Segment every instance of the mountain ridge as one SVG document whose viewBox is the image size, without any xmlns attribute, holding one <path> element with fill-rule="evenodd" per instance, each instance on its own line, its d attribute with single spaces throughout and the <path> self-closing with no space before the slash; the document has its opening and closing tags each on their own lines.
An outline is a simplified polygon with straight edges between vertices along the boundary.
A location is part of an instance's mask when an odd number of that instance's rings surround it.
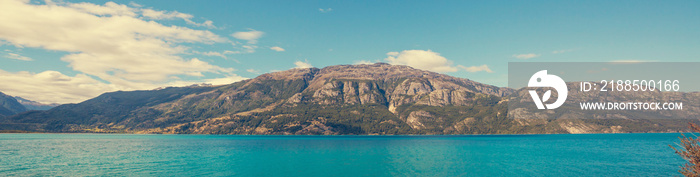
<svg viewBox="0 0 700 177">
<path fill-rule="evenodd" d="M 0 119 L 0 130 L 5 129 L 46 132 L 79 132 L 209 134 L 291 134 L 308 135 L 312 134 L 329 135 L 362 134 L 494 134 L 625 132 L 655 132 L 682 131 L 686 125 L 675 122 L 665 123 L 660 127 L 653 127 L 660 122 L 640 121 L 635 123 L 630 121 L 570 120 L 517 120 L 508 117 L 508 107 L 509 95 L 519 91 L 480 83 L 467 79 L 416 69 L 406 66 L 378 63 L 359 65 L 338 65 L 321 68 L 292 69 L 285 71 L 263 74 L 255 78 L 220 86 L 171 87 L 155 90 L 109 92 L 81 103 L 63 105 L 44 111 L 31 111 Z M 585 129 L 577 127 L 594 127 Z"/>
<path fill-rule="evenodd" d="M 0 116 L 8 116 L 15 115 L 15 114 L 27 111 L 27 108 L 25 107 L 21 104 L 13 97 L 0 92 Z"/>
<path fill-rule="evenodd" d="M 47 110 L 60 105 L 60 104 L 55 103 L 47 104 L 42 103 L 26 99 L 18 96 L 14 96 L 14 98 L 28 110 Z"/>
</svg>

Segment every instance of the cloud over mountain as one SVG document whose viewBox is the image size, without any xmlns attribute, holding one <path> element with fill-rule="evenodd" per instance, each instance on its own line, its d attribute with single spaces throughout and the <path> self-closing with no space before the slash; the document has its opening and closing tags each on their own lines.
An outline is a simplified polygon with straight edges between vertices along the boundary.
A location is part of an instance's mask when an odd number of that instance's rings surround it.
<svg viewBox="0 0 700 177">
<path fill-rule="evenodd" d="M 0 36 L 0 40 L 15 46 L 36 48 L 69 53 L 59 58 L 80 74 L 69 76 L 58 71 L 46 71 L 35 74 L 25 72 L 15 73 L 1 71 L 0 82 L 7 83 L 12 79 L 19 78 L 30 79 L 24 87 L 56 89 L 62 89 L 60 85 L 53 84 L 55 80 L 45 79 L 45 75 L 61 76 L 65 80 L 75 80 L 81 83 L 90 83 L 82 87 L 73 88 L 77 95 L 66 93 L 50 92 L 54 94 L 67 94 L 54 99 L 46 91 L 29 92 L 24 88 L 19 88 L 16 84 L 0 86 L 0 90 L 6 91 L 10 94 L 24 97 L 34 100 L 48 102 L 77 102 L 105 91 L 120 90 L 149 89 L 175 82 L 192 82 L 180 79 L 186 77 L 201 77 L 207 73 L 224 75 L 235 78 L 234 69 L 229 67 L 221 67 L 197 58 L 186 58 L 182 56 L 189 49 L 181 43 L 199 43 L 203 44 L 224 43 L 229 40 L 210 31 L 193 29 L 188 27 L 162 24 L 155 20 L 165 20 L 180 19 L 191 25 L 213 27 L 211 20 L 200 23 L 192 21 L 193 15 L 172 11 L 160 11 L 110 2 L 101 5 L 89 3 L 53 3 L 49 1 L 45 4 L 38 4 L 16 0 L 0 1 Z M 28 60 L 32 59 L 16 56 L 17 59 Z M 257 39 L 249 35 L 248 39 Z"/>
</svg>

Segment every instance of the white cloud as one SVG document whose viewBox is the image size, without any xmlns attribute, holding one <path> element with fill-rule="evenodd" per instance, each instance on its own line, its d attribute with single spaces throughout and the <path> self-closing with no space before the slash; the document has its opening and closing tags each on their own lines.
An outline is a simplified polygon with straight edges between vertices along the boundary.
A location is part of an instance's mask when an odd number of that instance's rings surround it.
<svg viewBox="0 0 700 177">
<path fill-rule="evenodd" d="M 168 86 L 174 86 L 179 87 L 197 85 L 209 84 L 214 85 L 224 85 L 229 84 L 243 80 L 248 79 L 248 78 L 243 77 L 233 74 L 222 78 L 206 79 L 203 81 L 181 81 L 181 80 L 170 82 L 166 84 L 160 85 L 159 89 L 160 88 Z"/>
<path fill-rule="evenodd" d="M 251 31 L 241 32 L 236 32 L 230 35 L 234 38 L 247 41 L 247 44 L 239 47 L 242 51 L 240 52 L 250 53 L 254 53 L 258 46 L 254 44 L 256 44 L 258 39 L 264 34 L 264 32 L 258 31 L 251 29 L 249 30 Z M 241 43 L 233 41 L 235 42 L 232 43 L 235 47 L 237 43 L 239 44 Z"/>
<path fill-rule="evenodd" d="M 13 73 L 0 70 L 0 83 L 12 83 L 10 84 L 0 84 L 0 90 L 8 95 L 17 96 L 44 103 L 73 103 L 82 101 L 96 96 L 104 92 L 117 90 L 113 85 L 106 84 L 96 80 L 84 74 L 79 74 L 73 77 L 65 75 L 56 71 L 45 71 L 40 73 L 20 72 Z"/>
<path fill-rule="evenodd" d="M 194 16 L 190 14 L 182 13 L 175 11 L 161 11 L 150 9 L 141 9 L 143 17 L 156 20 L 166 20 L 181 19 L 185 21 L 187 23 L 191 25 L 208 27 L 209 28 L 216 28 L 213 24 L 213 22 L 209 20 L 204 21 L 206 22 L 201 23 L 197 23 L 191 20 Z"/>
<path fill-rule="evenodd" d="M 139 7 L 137 8 L 143 7 L 143 5 L 136 3 L 132 1 L 132 2 L 129 3 L 130 6 Z"/>
<path fill-rule="evenodd" d="M 73 77 L 65 75 L 57 71 L 46 71 L 39 73 L 32 73 L 24 71 L 14 73 L 0 70 L 0 83 L 14 83 L 12 84 L 0 84 L 0 90 L 8 95 L 17 96 L 44 103 L 76 103 L 89 99 L 106 92 L 110 92 L 120 90 L 129 90 L 129 88 L 116 84 L 109 84 L 98 81 L 85 74 L 79 74 Z M 228 84 L 248 79 L 234 74 L 222 78 L 206 79 L 203 81 L 186 81 L 178 80 L 165 83 L 159 83 L 155 84 L 149 83 L 137 83 L 140 87 L 150 89 L 169 86 L 188 86 L 201 83 L 208 83 L 214 85 L 221 85 Z"/>
<path fill-rule="evenodd" d="M 484 71 L 489 73 L 493 73 L 493 72 L 487 65 L 475 66 L 470 66 L 468 67 L 460 65 L 457 67 L 459 67 L 467 71 L 468 72 L 479 72 Z"/>
<path fill-rule="evenodd" d="M 275 47 L 272 47 L 269 49 L 279 52 L 285 51 L 286 50 L 282 48 L 277 46 L 273 46 Z"/>
<path fill-rule="evenodd" d="M 405 50 L 400 52 L 388 52 L 385 59 L 388 63 L 398 65 L 407 65 L 415 68 L 427 70 L 437 72 L 454 72 L 458 70 L 456 67 L 452 66 L 453 62 L 449 60 L 437 53 L 430 50 Z"/>
<path fill-rule="evenodd" d="M 193 76 L 200 77 L 207 73 L 219 74 L 234 78 L 233 69 L 216 66 L 196 58 L 184 58 L 180 56 L 190 49 L 181 43 L 202 43 L 207 44 L 231 42 L 207 30 L 196 30 L 185 27 L 170 25 L 166 26 L 155 21 L 145 20 L 141 18 L 162 19 L 173 18 L 192 19 L 192 15 L 175 12 L 154 11 L 142 17 L 131 13 L 145 12 L 151 9 L 137 9 L 114 3 L 99 5 L 84 3 L 76 4 L 64 3 L 41 5 L 19 1 L 7 0 L 0 3 L 0 40 L 18 47 L 29 47 L 70 53 L 60 58 L 72 69 L 81 73 L 73 77 L 63 75 L 54 71 L 48 71 L 36 74 L 26 73 L 3 73 L 2 79 L 15 78 L 23 78 L 29 83 L 47 83 L 42 90 L 36 90 L 35 96 L 27 96 L 31 90 L 15 95 L 46 102 L 58 102 L 77 101 L 97 95 L 103 91 L 149 89 L 180 81 L 179 76 Z M 18 84 L 9 84 L 2 89 L 20 92 L 25 86 Z M 60 84 L 64 80 L 75 82 L 72 91 L 69 84 Z M 55 79 L 44 79 L 48 76 L 56 76 Z M 211 55 L 218 55 L 215 53 L 207 53 Z M 100 81 L 93 79 L 98 77 Z M 30 86 L 39 84 L 27 84 Z"/>
<path fill-rule="evenodd" d="M 527 53 L 529 54 L 514 54 L 513 57 L 520 59 L 528 59 L 538 57 L 542 55 L 531 53 Z"/>
<path fill-rule="evenodd" d="M 233 52 L 227 50 L 222 53 L 220 52 L 210 51 L 204 52 L 196 51 L 192 51 L 192 53 L 197 54 L 203 55 L 206 56 L 217 56 L 225 59 L 227 58 L 226 54 L 228 53 L 226 53 L 227 51 L 229 52 Z"/>
<path fill-rule="evenodd" d="M 213 25 L 213 21 L 209 20 L 204 21 L 206 22 L 200 23 L 196 23 L 192 22 L 194 25 L 207 27 L 210 28 L 217 28 Z"/>
<path fill-rule="evenodd" d="M 256 44 L 258 39 L 265 33 L 261 31 L 255 31 L 257 30 L 250 29 L 250 31 L 240 32 L 236 32 L 230 35 L 233 37 L 237 39 L 249 41 L 247 42 L 251 44 Z"/>
<path fill-rule="evenodd" d="M 242 52 L 238 51 L 234 51 L 226 50 L 222 53 L 225 55 L 232 54 L 239 54 Z"/>
<path fill-rule="evenodd" d="M 209 83 L 213 85 L 222 85 L 229 84 L 243 80 L 248 79 L 248 78 L 243 77 L 236 75 L 230 75 L 232 76 L 224 77 L 225 78 L 208 79 L 207 78 L 206 83 Z"/>
<path fill-rule="evenodd" d="M 252 69 L 247 69 L 246 71 L 250 73 L 258 73 L 261 71 L 254 69 L 250 68 Z"/>
<path fill-rule="evenodd" d="M 258 47 L 254 45 L 245 45 L 241 47 L 245 50 L 245 52 L 249 53 L 253 53 L 256 51 L 254 50 L 258 48 Z"/>
<path fill-rule="evenodd" d="M 310 68 L 314 67 L 312 65 L 308 63 L 308 61 L 303 62 L 301 61 L 297 61 L 293 64 L 295 64 L 295 68 Z"/>
<path fill-rule="evenodd" d="M 193 15 L 182 13 L 175 11 L 170 12 L 166 11 L 161 11 L 150 9 L 143 9 L 142 11 L 142 15 L 147 18 L 158 20 L 169 19 L 173 19 L 177 18 L 184 19 L 189 19 L 193 18 Z"/>
<path fill-rule="evenodd" d="M 137 8 L 133 8 L 123 4 L 119 4 L 112 2 L 108 2 L 103 5 L 99 5 L 85 2 L 81 3 L 65 3 L 66 7 L 70 7 L 79 11 L 95 15 L 102 16 L 124 16 L 135 17 L 139 15 L 143 17 L 148 19 L 159 20 L 167 20 L 180 19 L 184 20 L 188 24 L 198 26 L 202 26 L 210 28 L 215 28 L 212 21 L 208 20 L 202 23 L 197 23 L 191 20 L 194 16 L 190 14 L 182 13 L 175 11 L 161 11 L 150 9 L 140 9 L 141 5 L 131 2 L 130 5 Z"/>
<path fill-rule="evenodd" d="M 324 13 L 329 12 L 333 10 L 332 8 L 328 8 L 324 9 L 322 8 L 317 9 L 322 13 Z"/>
<path fill-rule="evenodd" d="M 129 16 L 133 17 L 137 15 L 138 10 L 134 8 L 128 7 L 127 5 L 119 4 L 112 2 L 108 2 L 103 5 L 98 5 L 90 3 L 83 2 L 83 3 L 68 4 L 68 8 L 69 7 L 73 8 L 82 12 L 90 13 L 91 14 L 105 16 L 103 15 L 118 16 Z"/>
<path fill-rule="evenodd" d="M 209 56 L 218 56 L 224 58 L 228 58 L 223 54 L 218 52 L 210 51 L 208 52 L 201 53 L 204 55 Z"/>
<path fill-rule="evenodd" d="M 361 61 L 357 61 L 353 64 L 373 64 L 376 62 L 372 62 L 367 60 L 359 60 Z"/>
<path fill-rule="evenodd" d="M 19 55 L 20 54 L 12 53 L 6 53 L 8 54 L 4 57 L 17 60 L 28 61 L 33 61 L 33 59 L 28 57 Z"/>
</svg>

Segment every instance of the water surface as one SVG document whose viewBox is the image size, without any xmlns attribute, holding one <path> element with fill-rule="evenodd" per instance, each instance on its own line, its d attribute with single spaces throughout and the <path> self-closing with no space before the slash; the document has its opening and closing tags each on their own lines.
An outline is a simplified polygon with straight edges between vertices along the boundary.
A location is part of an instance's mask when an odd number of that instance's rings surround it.
<svg viewBox="0 0 700 177">
<path fill-rule="evenodd" d="M 574 135 L 483 135 L 461 136 L 242 136 L 220 135 L 134 135 L 112 134 L 0 134 L 0 176 L 95 176 L 248 176 L 674 176 L 681 175 L 676 171 L 684 162 L 668 145 L 677 143 L 679 134 L 662 133 L 658 134 L 596 134 Z"/>
</svg>

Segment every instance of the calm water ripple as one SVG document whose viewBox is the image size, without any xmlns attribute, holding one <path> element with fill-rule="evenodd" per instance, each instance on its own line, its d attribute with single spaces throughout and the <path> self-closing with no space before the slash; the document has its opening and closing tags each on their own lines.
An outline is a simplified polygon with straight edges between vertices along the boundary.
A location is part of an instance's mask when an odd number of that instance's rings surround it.
<svg viewBox="0 0 700 177">
<path fill-rule="evenodd" d="M 235 136 L 213 135 L 132 135 L 110 134 L 0 134 L 0 176 L 247 176 L 671 176 L 680 175 L 676 170 L 685 162 L 666 145 L 677 143 L 679 134 L 598 134 L 576 135 L 487 135 L 465 136 Z"/>
</svg>

